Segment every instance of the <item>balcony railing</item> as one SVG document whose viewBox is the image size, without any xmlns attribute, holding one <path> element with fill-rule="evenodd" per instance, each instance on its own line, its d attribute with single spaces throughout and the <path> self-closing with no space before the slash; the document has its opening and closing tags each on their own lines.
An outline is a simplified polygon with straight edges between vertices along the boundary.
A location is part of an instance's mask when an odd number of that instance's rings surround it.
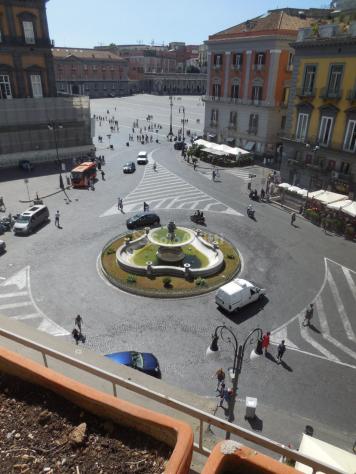
<svg viewBox="0 0 356 474">
<path fill-rule="evenodd" d="M 39 353 L 42 358 L 43 364 L 47 369 L 53 358 L 54 362 L 53 367 L 55 371 L 59 362 L 70 367 L 74 367 L 88 374 L 94 375 L 103 381 L 109 382 L 112 386 L 113 392 L 113 396 L 117 398 L 117 386 L 121 387 L 141 396 L 149 400 L 154 401 L 161 405 L 162 412 L 164 412 L 169 408 L 173 409 L 182 414 L 187 415 L 199 422 L 198 442 L 194 442 L 193 450 L 205 456 L 209 456 L 210 450 L 204 444 L 204 434 L 206 430 L 204 423 L 208 426 L 218 428 L 235 435 L 283 457 L 296 461 L 311 467 L 313 472 L 320 471 L 326 474 L 340 474 L 340 471 L 325 463 L 322 463 L 308 456 L 272 440 L 210 414 L 180 401 L 119 376 L 76 358 L 68 355 L 10 331 L 0 327 L 0 336 L 5 339 L 14 342 Z"/>
<path fill-rule="evenodd" d="M 216 128 L 218 125 L 218 121 L 214 120 L 212 120 L 209 125 L 211 126 L 209 127 Z"/>
<path fill-rule="evenodd" d="M 254 64 L 253 66 L 253 70 L 259 72 L 260 72 L 264 71 L 265 67 L 265 65 L 263 64 Z"/>
<path fill-rule="evenodd" d="M 235 130 L 237 126 L 236 122 L 229 122 L 228 126 L 228 130 L 229 129 Z"/>
<path fill-rule="evenodd" d="M 325 87 L 321 89 L 319 97 L 325 99 L 333 99 L 340 100 L 343 94 L 343 90 L 341 89 L 338 90 L 330 89 L 326 87 Z"/>
<path fill-rule="evenodd" d="M 213 64 L 213 69 L 219 71 L 217 70 L 221 70 L 222 66 L 221 64 Z"/>
<path fill-rule="evenodd" d="M 232 70 L 236 71 L 240 71 L 242 69 L 242 65 L 240 64 L 232 64 L 231 67 Z"/>
<path fill-rule="evenodd" d="M 314 98 L 316 95 L 316 91 L 313 87 L 313 89 L 304 88 L 297 88 L 296 90 L 296 94 L 298 97 L 305 98 Z"/>
<path fill-rule="evenodd" d="M 207 96 L 203 96 L 202 100 L 205 101 L 221 102 L 226 103 L 238 104 L 242 104 L 243 103 L 243 99 L 239 98 L 227 97 L 215 96 L 211 96 L 205 95 Z"/>
</svg>

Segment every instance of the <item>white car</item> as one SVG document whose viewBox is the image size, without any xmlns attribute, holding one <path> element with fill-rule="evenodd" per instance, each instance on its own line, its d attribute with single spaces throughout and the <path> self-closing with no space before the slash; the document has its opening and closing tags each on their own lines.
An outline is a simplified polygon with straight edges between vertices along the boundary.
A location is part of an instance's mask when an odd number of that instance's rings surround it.
<svg viewBox="0 0 356 474">
<path fill-rule="evenodd" d="M 141 151 L 138 153 L 137 160 L 137 164 L 144 164 L 144 165 L 148 163 L 148 155 L 146 151 Z"/>
<path fill-rule="evenodd" d="M 216 304 L 230 313 L 250 303 L 263 298 L 266 291 L 255 284 L 246 280 L 239 278 L 237 278 L 219 288 L 215 296 L 215 300 Z"/>
</svg>

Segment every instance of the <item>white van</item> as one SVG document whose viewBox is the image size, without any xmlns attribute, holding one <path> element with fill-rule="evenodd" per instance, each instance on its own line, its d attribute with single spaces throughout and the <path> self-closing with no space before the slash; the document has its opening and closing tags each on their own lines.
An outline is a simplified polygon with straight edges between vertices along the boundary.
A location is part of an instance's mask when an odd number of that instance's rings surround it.
<svg viewBox="0 0 356 474">
<path fill-rule="evenodd" d="M 148 162 L 148 155 L 146 151 L 141 151 L 138 153 L 137 160 L 137 164 L 147 164 Z"/>
<path fill-rule="evenodd" d="M 215 296 L 215 300 L 216 304 L 230 313 L 240 308 L 261 298 L 265 295 L 265 289 L 260 288 L 254 284 L 244 279 L 237 278 L 219 288 Z"/>
<path fill-rule="evenodd" d="M 17 218 L 13 228 L 15 234 L 28 234 L 32 232 L 42 224 L 49 219 L 49 212 L 47 206 L 43 205 L 35 205 L 30 208 L 24 212 Z"/>
</svg>

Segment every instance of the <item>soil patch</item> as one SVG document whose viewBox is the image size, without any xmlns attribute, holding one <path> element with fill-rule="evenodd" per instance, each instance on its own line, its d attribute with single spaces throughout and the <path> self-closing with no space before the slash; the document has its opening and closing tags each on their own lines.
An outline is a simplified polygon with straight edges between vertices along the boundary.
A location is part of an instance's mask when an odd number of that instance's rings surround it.
<svg viewBox="0 0 356 474">
<path fill-rule="evenodd" d="M 107 474 L 115 472 L 122 473 L 157 474 L 164 472 L 165 465 L 172 452 L 170 447 L 150 437 L 135 430 L 115 424 L 110 421 L 98 418 L 59 396 L 40 387 L 0 372 L 0 472 L 21 474 L 45 472 L 49 474 L 60 473 L 77 474 L 90 473 Z"/>
</svg>

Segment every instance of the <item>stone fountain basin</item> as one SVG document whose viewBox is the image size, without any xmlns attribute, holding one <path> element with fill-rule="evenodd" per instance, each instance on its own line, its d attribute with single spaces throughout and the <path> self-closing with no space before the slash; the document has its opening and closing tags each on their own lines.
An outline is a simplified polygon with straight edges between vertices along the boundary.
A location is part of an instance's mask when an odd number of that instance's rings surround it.
<svg viewBox="0 0 356 474">
<path fill-rule="evenodd" d="M 163 247 L 172 248 L 179 247 L 183 247 L 192 243 L 195 238 L 194 232 L 190 229 L 178 226 L 176 230 L 176 241 L 171 241 L 168 236 L 168 230 L 164 227 L 152 229 L 149 232 L 147 236 L 149 241 L 154 244 Z"/>
<path fill-rule="evenodd" d="M 150 242 L 161 246 L 161 242 L 152 242 L 152 240 L 145 234 L 137 239 L 127 242 L 118 248 L 116 254 L 117 262 L 121 268 L 130 273 L 148 276 L 155 275 L 159 276 L 161 275 L 178 276 L 183 277 L 187 276 L 187 269 L 173 265 L 153 265 L 149 261 L 147 266 L 141 266 L 134 263 L 133 258 L 134 251 L 140 249 Z M 192 239 L 183 244 L 183 246 L 188 244 L 196 248 L 208 258 L 209 263 L 207 266 L 199 268 L 189 268 L 189 275 L 194 278 L 199 276 L 204 277 L 216 274 L 221 270 L 224 264 L 224 258 L 223 254 L 219 248 L 204 239 L 199 232 L 184 228 L 184 230 L 188 230 L 192 235 Z M 182 247 L 182 243 L 172 244 L 176 247 Z"/>
</svg>

